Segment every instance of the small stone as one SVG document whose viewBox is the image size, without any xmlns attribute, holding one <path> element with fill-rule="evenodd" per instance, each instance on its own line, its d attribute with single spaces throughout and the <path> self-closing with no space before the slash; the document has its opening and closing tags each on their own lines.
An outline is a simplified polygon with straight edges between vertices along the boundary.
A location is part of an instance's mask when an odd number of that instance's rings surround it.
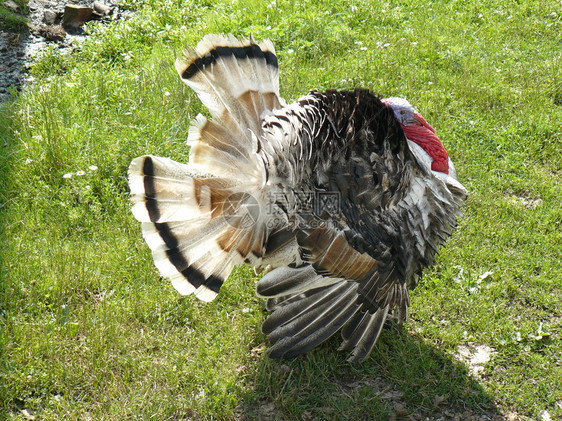
<svg viewBox="0 0 562 421">
<path fill-rule="evenodd" d="M 4 0 L 2 4 L 4 6 L 12 10 L 13 12 L 18 13 L 19 13 L 21 9 L 19 5 L 12 0 Z"/>
<path fill-rule="evenodd" d="M 51 10 L 46 10 L 44 13 L 43 19 L 43 23 L 44 23 L 47 25 L 54 25 L 57 17 L 57 13 Z"/>
<path fill-rule="evenodd" d="M 113 8 L 97 1 L 94 1 L 93 6 L 94 11 L 98 13 L 99 15 L 104 16 L 111 15 L 113 12 Z"/>
</svg>

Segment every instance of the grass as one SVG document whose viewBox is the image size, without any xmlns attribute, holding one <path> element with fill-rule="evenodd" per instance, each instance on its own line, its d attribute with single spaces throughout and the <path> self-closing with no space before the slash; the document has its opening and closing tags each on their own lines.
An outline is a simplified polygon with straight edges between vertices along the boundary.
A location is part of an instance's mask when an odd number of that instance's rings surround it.
<svg viewBox="0 0 562 421">
<path fill-rule="evenodd" d="M 469 1 L 420 4 L 410 0 L 394 4 L 384 2 L 282 1 L 275 3 L 148 0 L 128 2 L 138 10 L 133 19 L 89 27 L 90 37 L 71 54 L 49 49 L 32 69 L 35 81 L 14 103 L 4 104 L 0 114 L 0 419 L 146 419 L 385 419 L 397 413 L 429 415 L 440 407 L 459 413 L 517 414 L 535 418 L 547 410 L 553 420 L 562 417 L 562 288 L 561 261 L 562 228 L 561 140 L 562 134 L 561 25 L 562 7 L 554 2 Z M 266 316 L 254 292 L 255 275 L 247 268 L 236 269 L 217 300 L 205 305 L 192 297 L 180 298 L 168 283 L 159 279 L 127 200 L 126 171 L 131 158 L 148 152 L 186 161 L 185 139 L 191 118 L 204 110 L 194 94 L 179 82 L 172 63 L 183 47 L 195 45 L 203 34 L 224 32 L 274 40 L 280 61 L 282 95 L 290 101 L 312 89 L 367 87 L 382 96 L 406 96 L 435 127 L 454 160 L 470 196 L 461 225 L 412 295 L 411 320 L 404 327 L 386 329 L 371 357 L 362 365 L 348 365 L 336 339 L 306 355 L 286 362 L 267 359 L 259 326 Z M 479 376 L 470 376 L 468 367 L 455 358 L 459 345 L 484 344 L 495 350 Z"/>
<path fill-rule="evenodd" d="M 0 29 L 4 29 L 10 31 L 14 31 L 18 32 L 22 31 L 27 28 L 27 19 L 25 16 L 28 12 L 29 9 L 27 3 L 29 2 L 26 0 L 13 0 L 13 3 L 17 5 L 20 8 L 17 11 L 10 7 L 4 4 L 4 2 L 0 3 Z"/>
</svg>

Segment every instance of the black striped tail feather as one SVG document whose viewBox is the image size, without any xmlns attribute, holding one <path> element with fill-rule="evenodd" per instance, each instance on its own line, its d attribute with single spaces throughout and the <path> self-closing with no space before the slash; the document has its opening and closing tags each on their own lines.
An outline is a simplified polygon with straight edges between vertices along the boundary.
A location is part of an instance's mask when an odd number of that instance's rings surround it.
<svg viewBox="0 0 562 421">
<path fill-rule="evenodd" d="M 168 159 L 151 156 L 144 156 L 134 159 L 129 168 L 129 182 L 134 216 L 142 223 L 143 235 L 153 254 L 155 264 L 161 275 L 170 279 L 174 287 L 182 294 L 193 294 L 205 301 L 212 301 L 235 265 L 247 261 L 258 261 L 263 253 L 266 226 L 255 217 L 260 214 L 250 207 L 258 205 L 250 194 L 238 192 L 239 186 L 231 180 L 194 173 L 189 166 Z"/>
<path fill-rule="evenodd" d="M 161 275 L 170 279 L 174 287 L 182 294 L 194 293 L 200 300 L 211 301 L 235 265 L 244 262 L 258 265 L 263 254 L 267 233 L 264 216 L 259 199 L 266 175 L 263 163 L 256 154 L 258 147 L 257 138 L 261 133 L 261 119 L 264 114 L 285 104 L 279 94 L 277 61 L 272 43 L 268 41 L 239 40 L 231 36 L 207 35 L 193 51 L 186 52 L 184 59 L 176 61 L 176 67 L 183 81 L 194 90 L 214 118 L 214 122 L 200 115 L 193 121 L 188 133 L 189 163 L 185 165 L 164 157 L 146 156 L 133 159 L 129 169 L 129 182 L 134 215 L 142 224 L 144 238 L 152 250 L 155 263 Z"/>
<path fill-rule="evenodd" d="M 251 39 L 238 39 L 233 36 L 206 35 L 193 51 L 185 51 L 185 58 L 176 60 L 176 68 L 182 80 L 196 92 L 215 120 L 228 133 L 220 137 L 228 142 L 230 146 L 245 153 L 257 150 L 256 138 L 250 134 L 261 134 L 262 118 L 264 114 L 280 107 L 286 103 L 279 95 L 278 66 L 273 44 L 267 40 L 258 43 Z M 198 117 L 201 124 L 204 117 Z"/>
</svg>

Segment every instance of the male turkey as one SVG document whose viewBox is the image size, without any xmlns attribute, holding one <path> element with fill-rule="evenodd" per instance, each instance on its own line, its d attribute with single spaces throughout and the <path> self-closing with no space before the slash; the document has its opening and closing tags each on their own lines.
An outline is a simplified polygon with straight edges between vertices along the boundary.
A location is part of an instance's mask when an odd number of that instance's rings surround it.
<svg viewBox="0 0 562 421">
<path fill-rule="evenodd" d="M 379 99 L 368 90 L 311 92 L 288 106 L 279 94 L 277 59 L 272 42 L 208 35 L 175 66 L 182 80 L 196 92 L 213 117 L 211 121 L 199 114 L 188 131 L 189 159 L 187 165 L 162 157 L 146 156 L 133 159 L 128 172 L 134 215 L 142 224 L 143 235 L 153 253 L 155 265 L 181 294 L 195 294 L 200 300 L 212 301 L 235 265 L 245 263 L 268 271 L 258 283 L 257 294 L 266 299 L 270 314 L 261 328 L 271 342 L 270 356 L 289 358 L 308 351 L 341 330 L 343 341 L 340 349 L 351 350 L 350 361 L 363 361 L 372 349 L 388 316 L 406 320 L 409 301 L 408 288 L 413 288 L 423 268 L 432 262 L 437 250 L 451 233 L 467 192 L 457 180 L 454 167 L 433 129 L 404 98 Z"/>
</svg>

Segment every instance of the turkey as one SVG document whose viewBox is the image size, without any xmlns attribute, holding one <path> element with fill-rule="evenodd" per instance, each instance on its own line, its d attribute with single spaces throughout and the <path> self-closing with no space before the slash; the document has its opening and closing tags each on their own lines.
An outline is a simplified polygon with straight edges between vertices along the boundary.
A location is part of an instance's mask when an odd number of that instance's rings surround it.
<svg viewBox="0 0 562 421">
<path fill-rule="evenodd" d="M 387 318 L 407 319 L 410 289 L 415 287 L 423 268 L 432 263 L 437 251 L 454 229 L 468 191 L 457 181 L 453 164 L 431 125 L 403 98 L 380 99 L 367 90 L 311 92 L 288 105 L 279 94 L 277 57 L 272 42 L 208 34 L 175 65 L 182 80 L 194 90 L 213 118 L 197 115 L 188 133 L 189 157 L 187 164 L 156 156 L 141 156 L 131 162 L 128 174 L 133 214 L 142 224 L 142 231 L 161 276 L 169 279 L 179 294 L 192 294 L 206 302 L 214 299 L 235 265 L 247 264 L 266 274 L 257 282 L 257 294 L 265 299 L 269 315 L 261 327 L 271 344 L 269 356 L 291 358 L 310 350 L 341 331 L 341 349 L 350 351 L 349 361 L 363 361 L 372 350 Z"/>
</svg>

